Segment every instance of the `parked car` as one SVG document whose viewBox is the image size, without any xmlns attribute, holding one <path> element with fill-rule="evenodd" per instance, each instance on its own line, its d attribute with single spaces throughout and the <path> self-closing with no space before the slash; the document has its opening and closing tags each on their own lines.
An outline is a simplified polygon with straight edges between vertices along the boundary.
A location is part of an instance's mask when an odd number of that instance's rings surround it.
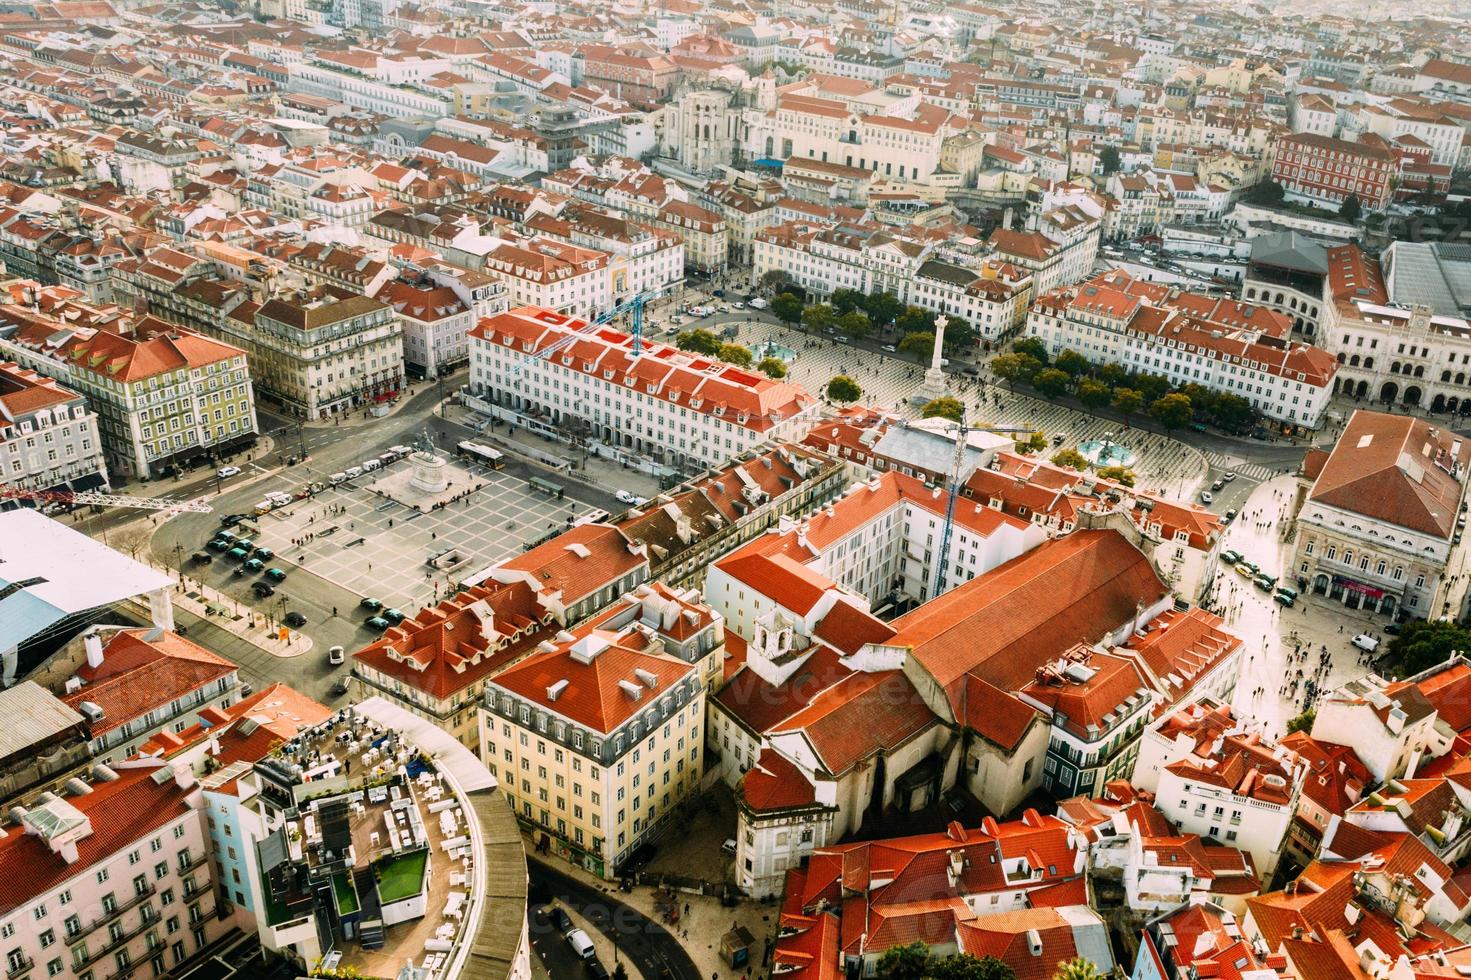
<svg viewBox="0 0 1471 980">
<path fill-rule="evenodd" d="M 217 476 L 222 479 L 232 477 L 238 475 L 242 472 L 241 467 L 230 465 L 221 468 L 217 470 Z"/>
<path fill-rule="evenodd" d="M 295 628 L 299 628 L 306 625 L 307 620 L 300 612 L 292 611 L 287 613 L 284 620 L 288 626 Z"/>
<path fill-rule="evenodd" d="M 585 961 L 584 965 L 588 977 L 592 980 L 609 980 L 610 974 L 597 958 L 593 958 Z"/>
<path fill-rule="evenodd" d="M 1275 589 L 1276 583 L 1276 578 L 1263 574 L 1255 577 L 1253 581 L 1257 588 L 1265 592 L 1271 593 Z"/>
<path fill-rule="evenodd" d="M 246 515 L 235 513 L 223 515 L 220 519 L 220 523 L 223 527 L 228 528 L 233 526 L 244 520 Z"/>
<path fill-rule="evenodd" d="M 342 472 L 340 472 L 331 474 L 328 478 L 328 482 L 333 486 L 339 485 L 348 479 L 347 474 Z"/>
<path fill-rule="evenodd" d="M 239 537 L 235 542 L 235 547 L 245 550 L 248 553 L 254 550 L 254 543 L 253 539 L 246 537 Z"/>
<path fill-rule="evenodd" d="M 1378 638 L 1366 633 L 1360 633 L 1353 637 L 1352 641 L 1353 645 L 1367 652 L 1372 652 L 1376 650 L 1380 642 Z"/>
<path fill-rule="evenodd" d="M 398 609 L 389 607 L 385 609 L 380 613 L 381 617 L 385 619 L 392 625 L 396 625 L 405 619 L 406 615 Z"/>
<path fill-rule="evenodd" d="M 383 603 L 379 599 L 371 597 L 365 597 L 360 601 L 360 606 L 371 611 L 376 612 L 383 607 Z"/>
<path fill-rule="evenodd" d="M 1273 596 L 1274 601 L 1286 608 L 1292 608 L 1295 603 L 1295 597 L 1279 590 Z"/>
<path fill-rule="evenodd" d="M 375 615 L 367 618 L 364 622 L 365 626 L 376 631 L 381 632 L 389 628 L 391 624 L 384 618 Z"/>
<path fill-rule="evenodd" d="M 362 467 L 358 466 L 353 466 L 348 468 L 345 472 L 348 479 L 355 479 L 361 476 L 363 472 Z"/>
<path fill-rule="evenodd" d="M 244 561 L 249 555 L 249 550 L 237 547 L 232 547 L 226 553 L 226 557 L 235 561 Z"/>
<path fill-rule="evenodd" d="M 255 551 L 254 556 L 264 561 L 272 560 L 276 555 L 272 549 L 265 547 L 258 547 Z"/>
<path fill-rule="evenodd" d="M 268 597 L 274 594 L 274 589 L 270 584 L 261 581 L 257 581 L 252 584 L 252 590 L 258 598 L 263 598 Z"/>
<path fill-rule="evenodd" d="M 237 538 L 236 534 L 228 530 L 221 529 L 215 532 L 215 538 L 222 541 L 228 542 L 232 544 Z"/>
<path fill-rule="evenodd" d="M 262 571 L 264 567 L 264 562 L 258 557 L 253 557 L 244 562 L 244 568 L 249 572 L 253 574 Z"/>
<path fill-rule="evenodd" d="M 769 305 L 767 300 L 758 297 L 756 298 L 752 298 L 749 302 L 750 307 L 754 309 L 761 310 L 766 309 Z"/>
<path fill-rule="evenodd" d="M 333 666 L 342 665 L 345 661 L 345 648 L 341 645 L 334 645 L 329 648 L 328 655 L 328 663 Z"/>
<path fill-rule="evenodd" d="M 231 547 L 231 543 L 219 538 L 214 538 L 206 543 L 205 547 L 211 551 L 222 552 L 227 550 Z"/>
<path fill-rule="evenodd" d="M 1213 494 L 1209 491 L 1202 491 L 1200 494 L 1200 499 L 1202 503 L 1208 505 L 1213 502 Z"/>
<path fill-rule="evenodd" d="M 1242 559 L 1242 555 L 1234 550 L 1228 550 L 1220 556 L 1222 561 L 1229 565 L 1234 565 Z"/>
<path fill-rule="evenodd" d="M 558 933 L 564 935 L 573 929 L 573 924 L 567 912 L 559 906 L 553 904 L 546 907 L 549 920 Z"/>
<path fill-rule="evenodd" d="M 621 503 L 629 505 L 633 505 L 638 498 L 635 495 L 628 491 L 620 489 L 615 492 L 615 498 Z"/>
<path fill-rule="evenodd" d="M 269 579 L 275 582 L 281 582 L 286 578 L 286 574 L 282 569 L 275 567 L 271 567 L 266 570 L 264 574 Z"/>
</svg>

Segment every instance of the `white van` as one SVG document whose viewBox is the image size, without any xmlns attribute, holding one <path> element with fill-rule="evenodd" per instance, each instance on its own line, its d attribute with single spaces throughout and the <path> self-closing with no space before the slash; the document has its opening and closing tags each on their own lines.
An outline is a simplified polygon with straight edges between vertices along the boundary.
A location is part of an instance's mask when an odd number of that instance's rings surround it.
<svg viewBox="0 0 1471 980">
<path fill-rule="evenodd" d="M 335 486 L 345 482 L 348 478 L 347 474 L 340 472 L 331 474 L 328 478 L 329 484 Z"/>
<path fill-rule="evenodd" d="M 584 960 L 592 959 L 595 955 L 595 947 L 586 932 L 582 929 L 574 928 L 567 933 L 565 938 L 568 944 L 577 956 Z"/>
<path fill-rule="evenodd" d="M 758 297 L 750 300 L 749 305 L 751 308 L 759 310 L 766 309 L 769 305 L 767 301 L 764 299 Z"/>
<path fill-rule="evenodd" d="M 363 469 L 360 465 L 347 468 L 346 473 L 347 479 L 355 479 L 363 474 Z"/>
<path fill-rule="evenodd" d="M 283 506 L 292 502 L 293 499 L 291 495 L 280 491 L 272 491 L 265 494 L 266 499 L 279 506 Z"/>
<path fill-rule="evenodd" d="M 367 472 L 381 468 L 382 462 L 378 459 L 374 458 L 374 459 L 365 460 L 361 465 L 362 471 Z"/>
</svg>

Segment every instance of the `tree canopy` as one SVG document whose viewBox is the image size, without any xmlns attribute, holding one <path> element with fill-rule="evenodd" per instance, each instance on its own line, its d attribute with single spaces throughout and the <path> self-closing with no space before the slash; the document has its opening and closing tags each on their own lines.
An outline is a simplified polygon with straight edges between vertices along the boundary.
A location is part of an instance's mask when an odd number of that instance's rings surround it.
<svg viewBox="0 0 1471 980">
<path fill-rule="evenodd" d="M 863 339 L 869 335 L 871 328 L 871 323 L 867 314 L 862 309 L 853 309 L 839 316 L 837 323 L 838 329 L 844 334 L 854 339 Z"/>
<path fill-rule="evenodd" d="M 812 331 L 817 332 L 831 327 L 835 321 L 834 307 L 827 304 L 814 304 L 806 309 L 801 316 L 804 327 Z"/>
<path fill-rule="evenodd" d="M 742 345 L 734 343 L 721 343 L 716 355 L 721 360 L 742 367 L 750 367 L 753 361 L 753 355 L 750 349 Z"/>
<path fill-rule="evenodd" d="M 934 345 L 934 334 L 926 332 L 912 332 L 905 335 L 898 345 L 898 352 L 905 354 L 910 354 L 921 360 L 928 358 L 932 353 Z"/>
<path fill-rule="evenodd" d="M 941 417 L 959 423 L 964 421 L 965 407 L 961 401 L 951 396 L 943 396 L 929 401 L 923 408 L 921 413 L 923 418 Z"/>
<path fill-rule="evenodd" d="M 718 356 L 722 343 L 718 336 L 709 330 L 701 328 L 682 332 L 676 338 L 675 342 L 678 349 L 711 356 Z"/>
<path fill-rule="evenodd" d="M 1344 221 L 1353 223 L 1358 221 L 1362 214 L 1363 208 L 1360 198 L 1356 195 L 1351 193 L 1344 198 L 1339 209 L 1339 217 Z"/>
<path fill-rule="evenodd" d="M 1059 466 L 1080 471 L 1086 470 L 1089 466 L 1087 459 L 1075 448 L 1068 447 L 1060 450 L 1052 456 L 1052 462 Z"/>
<path fill-rule="evenodd" d="M 829 383 L 826 390 L 827 397 L 834 402 L 846 403 L 858 400 L 862 394 L 862 389 L 852 378 L 844 375 L 836 375 Z"/>
<path fill-rule="evenodd" d="M 1181 393 L 1171 393 L 1160 396 L 1149 405 L 1149 413 L 1168 433 L 1188 425 L 1193 417 L 1193 408 L 1189 397 Z"/>
<path fill-rule="evenodd" d="M 756 369 L 768 377 L 774 379 L 781 379 L 786 377 L 788 369 L 784 361 L 778 357 L 768 356 L 757 363 Z"/>
<path fill-rule="evenodd" d="M 1071 376 L 1066 372 L 1055 367 L 1039 370 L 1032 379 L 1032 384 L 1038 392 L 1050 398 L 1056 398 L 1067 392 L 1072 382 Z"/>
<path fill-rule="evenodd" d="M 1391 640 L 1388 647 L 1388 655 L 1397 673 L 1404 677 L 1415 674 L 1444 662 L 1454 653 L 1471 654 L 1471 632 L 1449 620 L 1424 621 L 1412 620 L 1404 625 L 1402 632 Z"/>
<path fill-rule="evenodd" d="M 881 980 L 1016 980 L 1016 974 L 1006 963 L 992 956 L 976 957 L 965 953 L 943 957 L 933 955 L 921 940 L 910 944 L 892 947 L 883 954 L 876 965 L 876 976 Z"/>
<path fill-rule="evenodd" d="M 772 313 L 785 323 L 794 324 L 801 320 L 803 313 L 803 305 L 800 299 L 790 292 L 783 292 L 772 300 L 770 306 Z"/>
</svg>

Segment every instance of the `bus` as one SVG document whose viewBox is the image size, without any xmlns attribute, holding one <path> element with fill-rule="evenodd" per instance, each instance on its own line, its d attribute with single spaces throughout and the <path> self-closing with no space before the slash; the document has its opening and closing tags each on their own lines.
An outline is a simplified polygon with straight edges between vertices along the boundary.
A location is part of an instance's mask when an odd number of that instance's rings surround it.
<svg viewBox="0 0 1471 980">
<path fill-rule="evenodd" d="M 470 441 L 460 441 L 457 447 L 461 457 L 480 463 L 494 470 L 500 469 L 504 464 L 504 454 L 499 451 L 484 445 Z"/>
</svg>

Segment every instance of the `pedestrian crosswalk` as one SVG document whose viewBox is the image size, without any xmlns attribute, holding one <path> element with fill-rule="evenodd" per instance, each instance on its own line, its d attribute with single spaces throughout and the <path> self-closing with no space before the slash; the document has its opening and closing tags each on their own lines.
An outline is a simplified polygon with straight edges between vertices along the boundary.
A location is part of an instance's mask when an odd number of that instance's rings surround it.
<svg viewBox="0 0 1471 980">
<path fill-rule="evenodd" d="M 1203 455 L 1213 468 L 1223 470 L 1234 471 L 1241 477 L 1259 482 L 1263 482 L 1278 474 L 1269 468 L 1259 464 L 1247 462 L 1227 455 L 1212 451 L 1205 451 Z"/>
</svg>

